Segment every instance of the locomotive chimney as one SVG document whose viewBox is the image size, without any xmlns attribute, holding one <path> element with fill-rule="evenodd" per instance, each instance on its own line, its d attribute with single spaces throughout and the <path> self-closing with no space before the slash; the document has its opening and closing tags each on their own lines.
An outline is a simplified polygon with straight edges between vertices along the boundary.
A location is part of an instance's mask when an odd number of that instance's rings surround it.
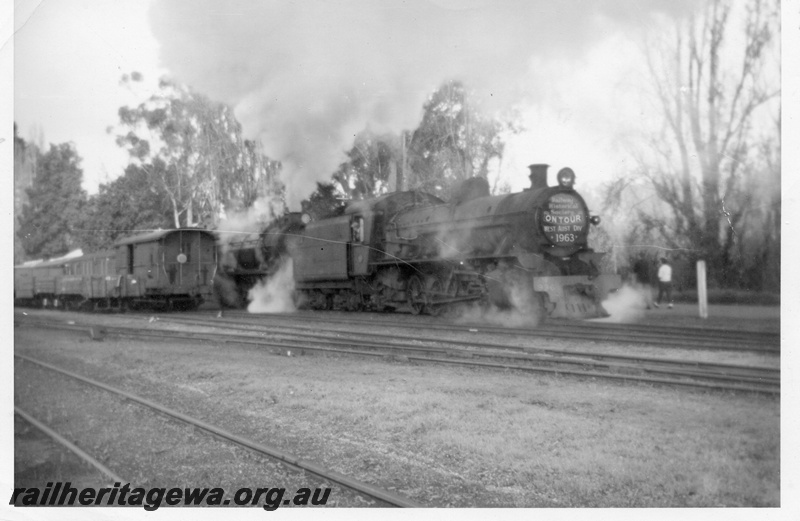
<svg viewBox="0 0 800 521">
<path fill-rule="evenodd" d="M 530 190 L 535 190 L 548 187 L 547 178 L 547 171 L 550 165 L 546 164 L 529 164 L 530 173 L 529 178 L 531 182 Z"/>
</svg>

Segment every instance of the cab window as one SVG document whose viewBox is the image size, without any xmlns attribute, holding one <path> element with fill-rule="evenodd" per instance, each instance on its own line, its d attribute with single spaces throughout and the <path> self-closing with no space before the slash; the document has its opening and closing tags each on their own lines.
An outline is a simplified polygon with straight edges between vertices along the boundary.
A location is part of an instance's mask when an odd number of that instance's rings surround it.
<svg viewBox="0 0 800 521">
<path fill-rule="evenodd" d="M 363 242 L 364 238 L 364 217 L 358 216 L 352 220 L 351 225 L 351 238 L 352 242 Z"/>
</svg>

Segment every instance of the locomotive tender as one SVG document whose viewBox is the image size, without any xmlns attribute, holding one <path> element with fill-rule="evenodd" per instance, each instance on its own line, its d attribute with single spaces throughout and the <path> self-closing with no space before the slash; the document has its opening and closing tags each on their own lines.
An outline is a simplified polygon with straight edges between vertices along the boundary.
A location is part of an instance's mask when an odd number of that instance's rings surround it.
<svg viewBox="0 0 800 521">
<path fill-rule="evenodd" d="M 15 266 L 14 291 L 15 304 L 39 307 L 94 310 L 105 309 L 120 309 L 141 306 L 169 309 L 194 309 L 213 294 L 212 283 L 217 267 L 216 237 L 212 232 L 196 229 L 172 229 L 142 234 L 118 241 L 111 250 L 88 254 L 73 258 L 47 261 L 31 266 Z"/>
<path fill-rule="evenodd" d="M 340 214 L 311 222 L 307 216 L 292 212 L 274 222 L 258 236 L 250 236 L 232 245 L 222 264 L 221 276 L 234 280 L 242 297 L 258 278 L 272 274 L 283 259 L 291 259 L 298 303 L 314 309 L 387 310 L 406 308 L 415 314 L 426 312 L 433 315 L 472 302 L 490 303 L 502 308 L 515 308 L 537 321 L 549 317 L 589 318 L 606 315 L 600 303 L 622 284 L 619 275 L 600 272 L 600 261 L 604 255 L 588 248 L 589 225 L 599 225 L 599 218 L 590 216 L 584 199 L 574 190 L 575 174 L 569 167 L 559 171 L 557 186 L 547 186 L 547 165 L 530 165 L 531 187 L 519 193 L 491 196 L 487 180 L 473 177 L 460 185 L 449 202 L 419 191 L 397 192 L 366 200 L 349 202 Z"/>
</svg>

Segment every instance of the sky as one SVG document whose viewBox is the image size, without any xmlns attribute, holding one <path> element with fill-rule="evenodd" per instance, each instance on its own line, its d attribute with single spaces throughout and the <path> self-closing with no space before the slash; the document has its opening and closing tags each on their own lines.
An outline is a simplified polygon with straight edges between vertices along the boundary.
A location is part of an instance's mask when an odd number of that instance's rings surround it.
<svg viewBox="0 0 800 521">
<path fill-rule="evenodd" d="M 74 142 L 83 160 L 84 186 L 90 193 L 122 173 L 128 158 L 106 129 L 116 124 L 119 106 L 138 104 L 161 75 L 168 75 L 215 99 L 232 105 L 248 136 L 260 140 L 269 156 L 282 161 L 292 207 L 311 192 L 316 181 L 325 181 L 343 159 L 354 134 L 366 127 L 397 132 L 417 126 L 426 97 L 446 79 L 462 78 L 488 110 L 519 110 L 526 131 L 509 137 L 505 157 L 496 170 L 516 190 L 527 186 L 527 164 L 551 163 L 551 175 L 565 165 L 577 172 L 578 188 L 599 184 L 629 170 L 632 158 L 618 135 L 629 133 L 645 118 L 634 98 L 642 92 L 641 31 L 656 27 L 659 18 L 684 15 L 697 7 L 698 0 L 386 0 L 308 1 L 196 0 L 15 0 L 13 118 L 23 139 L 48 143 Z M 133 71 L 142 72 L 147 83 L 133 93 L 119 82 L 121 75 Z"/>
<path fill-rule="evenodd" d="M 63 0 L 48 2 L 36 0 L 17 1 L 15 15 L 14 118 L 24 139 L 36 142 L 42 137 L 46 145 L 73 141 L 83 160 L 85 187 L 94 193 L 99 183 L 120 176 L 128 157 L 106 130 L 117 123 L 117 110 L 122 106 L 139 102 L 143 99 L 120 85 L 121 75 L 137 70 L 154 82 L 168 71 L 159 65 L 158 44 L 149 28 L 147 16 L 150 0 Z"/>
<path fill-rule="evenodd" d="M 692 8 L 694 1 L 599 0 L 587 8 L 584 2 L 451 0 L 315 2 L 219 2 L 156 0 L 20 0 L 16 2 L 14 49 L 14 118 L 24 139 L 48 143 L 74 142 L 83 160 L 85 186 L 90 193 L 122 172 L 128 159 L 106 128 L 116 124 L 118 107 L 138 103 L 146 89 L 132 93 L 118 82 L 122 74 L 139 70 L 150 83 L 167 74 L 217 99 L 232 104 L 248 135 L 261 139 L 269 156 L 284 160 L 294 199 L 303 198 L 314 180 L 324 180 L 342 160 L 352 135 L 368 124 L 377 129 L 413 129 L 419 121 L 425 97 L 447 78 L 463 77 L 490 109 L 520 109 L 529 132 L 510 137 L 508 151 L 500 169 L 515 189 L 527 184 L 525 165 L 538 162 L 575 168 L 579 182 L 608 179 L 625 166 L 625 158 L 604 126 L 619 119 L 621 108 L 612 99 L 627 75 L 636 42 L 625 33 L 655 12 L 676 14 Z"/>
</svg>

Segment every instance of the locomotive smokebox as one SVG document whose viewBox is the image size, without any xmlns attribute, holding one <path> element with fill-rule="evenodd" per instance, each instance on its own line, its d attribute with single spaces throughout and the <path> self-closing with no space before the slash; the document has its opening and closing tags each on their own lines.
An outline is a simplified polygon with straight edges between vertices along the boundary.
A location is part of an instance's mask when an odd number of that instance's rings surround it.
<svg viewBox="0 0 800 521">
<path fill-rule="evenodd" d="M 546 164 L 529 164 L 530 173 L 529 178 L 531 181 L 531 190 L 536 190 L 546 188 L 548 187 L 547 178 L 547 171 L 550 165 Z"/>
</svg>

